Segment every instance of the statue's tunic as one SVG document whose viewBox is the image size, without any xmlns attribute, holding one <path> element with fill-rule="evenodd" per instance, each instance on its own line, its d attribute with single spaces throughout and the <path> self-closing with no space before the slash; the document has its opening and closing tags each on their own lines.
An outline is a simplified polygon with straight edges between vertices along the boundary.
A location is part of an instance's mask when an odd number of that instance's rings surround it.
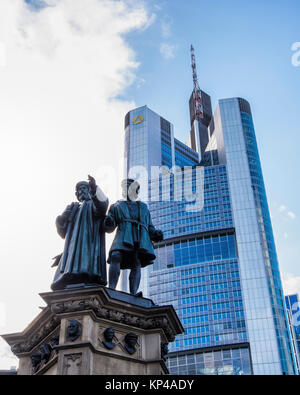
<svg viewBox="0 0 300 395">
<path fill-rule="evenodd" d="M 110 249 L 108 263 L 110 263 L 111 257 L 111 253 L 114 251 L 122 251 L 125 255 L 128 254 L 128 259 L 123 259 L 121 263 L 121 269 L 130 269 L 134 267 L 135 261 L 130 255 L 136 251 L 142 267 L 152 264 L 156 257 L 151 239 L 150 240 L 151 234 L 156 231 L 151 220 L 151 216 L 148 208 L 146 204 L 142 202 L 129 202 L 124 200 L 120 200 L 111 206 L 108 213 L 108 217 L 110 217 L 113 226 L 107 226 L 106 221 L 104 222 L 106 232 L 113 232 L 117 227 L 117 231 L 114 240 Z"/>
<path fill-rule="evenodd" d="M 86 200 L 81 203 L 72 203 L 68 210 L 58 217 L 56 221 L 57 230 L 61 237 L 65 239 L 65 246 L 64 251 L 61 256 L 51 288 L 54 290 L 60 290 L 71 284 L 77 284 L 81 283 L 107 285 L 106 267 L 105 246 L 105 234 L 102 229 L 102 225 L 108 205 L 108 200 L 104 201 L 99 201 L 96 194 L 91 200 Z"/>
<path fill-rule="evenodd" d="M 138 228 L 137 224 L 139 220 L 139 204 L 135 201 L 126 201 L 127 206 L 131 220 L 133 220 L 132 232 L 133 244 L 135 249 L 138 249 L 139 247 L 139 235 Z"/>
</svg>

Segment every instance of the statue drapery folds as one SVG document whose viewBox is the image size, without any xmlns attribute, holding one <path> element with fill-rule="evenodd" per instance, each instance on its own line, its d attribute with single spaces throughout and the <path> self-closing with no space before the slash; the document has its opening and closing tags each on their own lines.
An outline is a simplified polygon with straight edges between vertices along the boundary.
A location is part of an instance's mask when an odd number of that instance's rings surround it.
<svg viewBox="0 0 300 395">
<path fill-rule="evenodd" d="M 54 266 L 58 265 L 51 288 L 54 290 L 64 289 L 73 284 L 89 284 L 106 285 L 107 281 L 106 270 L 105 243 L 105 235 L 102 229 L 102 225 L 108 206 L 108 200 L 99 187 L 97 186 L 93 177 L 89 176 L 89 182 L 81 181 L 76 186 L 76 195 L 79 202 L 74 202 L 68 206 L 64 212 L 56 220 L 57 233 L 65 240 L 65 244 L 63 253 L 57 257 Z"/>
</svg>

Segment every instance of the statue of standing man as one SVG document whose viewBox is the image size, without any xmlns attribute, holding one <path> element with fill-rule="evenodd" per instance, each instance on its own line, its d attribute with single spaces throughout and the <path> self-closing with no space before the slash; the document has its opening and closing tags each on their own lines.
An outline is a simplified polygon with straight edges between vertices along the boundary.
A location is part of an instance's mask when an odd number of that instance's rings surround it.
<svg viewBox="0 0 300 395">
<path fill-rule="evenodd" d="M 105 246 L 105 234 L 102 228 L 103 221 L 108 207 L 108 199 L 97 185 L 94 178 L 89 176 L 89 182 L 84 181 L 77 183 L 75 192 L 78 202 L 73 202 L 56 220 L 57 233 L 65 240 L 65 244 L 63 253 L 57 257 L 53 266 L 58 266 L 55 275 L 54 280 L 51 286 L 52 290 L 62 290 L 71 285 L 75 286 L 80 284 L 91 285 L 107 285 Z"/>
<path fill-rule="evenodd" d="M 116 235 L 110 249 L 108 261 L 110 265 L 109 274 L 109 287 L 115 289 L 119 278 L 121 269 L 130 269 L 129 283 L 130 293 L 136 295 L 140 284 L 141 276 L 141 268 L 152 264 L 156 257 L 154 253 L 153 241 L 157 242 L 163 240 L 163 234 L 161 230 L 156 230 L 152 223 L 150 213 L 146 204 L 137 200 L 140 186 L 135 180 L 127 179 L 122 182 L 122 192 L 124 200 L 120 200 L 111 206 L 107 216 L 104 221 L 103 227 L 105 231 L 111 233 L 117 228 Z"/>
</svg>

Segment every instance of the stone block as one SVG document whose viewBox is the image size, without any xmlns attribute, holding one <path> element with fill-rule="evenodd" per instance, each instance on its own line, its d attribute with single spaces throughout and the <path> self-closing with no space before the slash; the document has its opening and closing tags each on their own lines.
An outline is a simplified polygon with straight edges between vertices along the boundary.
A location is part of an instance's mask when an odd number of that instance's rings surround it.
<svg viewBox="0 0 300 395">
<path fill-rule="evenodd" d="M 89 287 L 44 293 L 40 295 L 47 305 L 31 324 L 21 333 L 10 334 L 2 336 L 8 343 L 19 360 L 18 374 L 23 375 L 130 375 L 169 374 L 161 351 L 162 345 L 174 341 L 176 336 L 184 331 L 173 306 L 157 306 L 150 300 L 101 287 Z"/>
</svg>

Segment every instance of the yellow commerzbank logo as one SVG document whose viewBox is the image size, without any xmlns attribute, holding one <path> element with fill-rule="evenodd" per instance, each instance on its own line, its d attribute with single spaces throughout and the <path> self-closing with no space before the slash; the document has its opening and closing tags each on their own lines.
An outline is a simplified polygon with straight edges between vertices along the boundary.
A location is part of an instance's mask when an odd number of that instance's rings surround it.
<svg viewBox="0 0 300 395">
<path fill-rule="evenodd" d="M 144 121 L 144 117 L 141 115 L 136 116 L 133 120 L 133 124 L 136 125 L 137 125 L 143 122 Z"/>
</svg>

